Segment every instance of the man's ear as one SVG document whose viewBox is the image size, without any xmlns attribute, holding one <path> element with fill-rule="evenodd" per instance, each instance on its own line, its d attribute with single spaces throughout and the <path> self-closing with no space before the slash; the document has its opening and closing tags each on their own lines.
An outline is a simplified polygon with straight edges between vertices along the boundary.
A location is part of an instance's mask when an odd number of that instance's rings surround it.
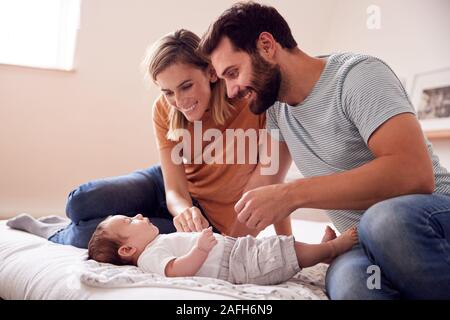
<svg viewBox="0 0 450 320">
<path fill-rule="evenodd" d="M 259 36 L 257 40 L 256 47 L 257 45 L 257 50 L 262 57 L 269 61 L 273 60 L 276 51 L 277 45 L 276 47 L 277 42 L 276 41 L 273 37 L 271 33 L 267 32 L 262 32 Z"/>
<path fill-rule="evenodd" d="M 128 258 L 133 256 L 137 250 L 135 247 L 128 246 L 126 245 L 122 245 L 118 250 L 119 257 L 120 256 L 124 258 Z"/>
<path fill-rule="evenodd" d="M 214 68 L 210 65 L 209 67 L 208 65 L 208 70 L 207 70 L 209 77 L 211 83 L 214 83 L 218 81 L 218 77 Z"/>
</svg>

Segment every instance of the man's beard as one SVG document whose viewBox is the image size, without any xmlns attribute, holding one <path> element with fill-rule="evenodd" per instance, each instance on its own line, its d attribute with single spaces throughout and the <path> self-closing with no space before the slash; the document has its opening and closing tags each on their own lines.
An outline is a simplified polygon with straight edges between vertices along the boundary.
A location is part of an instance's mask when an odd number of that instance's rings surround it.
<svg viewBox="0 0 450 320">
<path fill-rule="evenodd" d="M 253 94 L 256 94 L 256 98 L 250 102 L 249 107 L 252 113 L 256 114 L 260 114 L 264 112 L 275 103 L 278 97 L 281 81 L 281 73 L 278 65 L 273 66 L 267 62 L 257 53 L 252 55 L 251 54 L 253 71 L 252 78 L 252 87 L 248 89 L 253 90 Z"/>
</svg>

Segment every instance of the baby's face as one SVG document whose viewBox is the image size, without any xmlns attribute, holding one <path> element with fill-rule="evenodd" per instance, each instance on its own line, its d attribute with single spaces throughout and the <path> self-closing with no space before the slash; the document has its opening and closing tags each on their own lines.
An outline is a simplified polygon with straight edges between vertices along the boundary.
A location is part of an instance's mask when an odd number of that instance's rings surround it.
<svg viewBox="0 0 450 320">
<path fill-rule="evenodd" d="M 106 229 L 113 234 L 117 235 L 121 238 L 126 239 L 126 244 L 137 248 L 141 250 L 145 249 L 148 244 L 158 236 L 159 230 L 156 226 L 152 224 L 148 218 L 144 217 L 140 214 L 133 217 L 130 217 L 122 215 L 116 215 L 110 218 L 106 222 L 105 229 Z"/>
</svg>

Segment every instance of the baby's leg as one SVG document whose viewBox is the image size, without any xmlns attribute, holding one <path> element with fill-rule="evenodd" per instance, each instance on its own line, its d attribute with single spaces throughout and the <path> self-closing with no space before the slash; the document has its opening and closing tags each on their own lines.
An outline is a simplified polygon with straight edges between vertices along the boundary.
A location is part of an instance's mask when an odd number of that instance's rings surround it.
<svg viewBox="0 0 450 320">
<path fill-rule="evenodd" d="M 330 237 L 333 239 L 319 244 L 308 244 L 295 241 L 295 248 L 299 265 L 302 268 L 310 267 L 321 262 L 328 262 L 344 252 L 349 251 L 352 247 L 358 243 L 358 237 L 356 227 L 353 227 L 336 238 Z"/>
<path fill-rule="evenodd" d="M 338 237 L 337 236 L 334 230 L 328 226 L 327 226 L 323 237 L 321 241 L 321 243 L 324 243 L 334 239 Z M 329 264 L 333 261 L 333 258 L 329 258 L 331 259 L 324 260 L 323 262 Z"/>
<path fill-rule="evenodd" d="M 69 221 L 63 218 L 59 219 L 54 218 L 52 219 L 41 219 L 41 221 L 27 214 L 21 214 L 17 216 L 8 220 L 6 225 L 12 228 L 22 230 L 47 239 L 58 231 L 64 228 L 68 225 Z"/>
</svg>

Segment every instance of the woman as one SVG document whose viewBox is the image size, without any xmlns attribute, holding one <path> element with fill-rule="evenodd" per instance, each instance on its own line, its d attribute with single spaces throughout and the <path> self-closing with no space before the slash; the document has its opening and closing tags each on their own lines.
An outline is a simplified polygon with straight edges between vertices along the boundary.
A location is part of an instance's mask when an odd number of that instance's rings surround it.
<svg viewBox="0 0 450 320">
<path fill-rule="evenodd" d="M 249 229 L 238 222 L 234 206 L 244 192 L 251 189 L 251 177 L 259 174 L 258 165 L 253 163 L 235 164 L 205 163 L 203 153 L 215 143 L 222 141 L 221 150 L 226 154 L 232 141 L 217 139 L 210 141 L 203 141 L 203 133 L 210 129 L 215 129 L 222 133 L 227 129 L 253 129 L 257 132 L 265 127 L 265 115 L 256 116 L 252 114 L 243 100 L 227 100 L 224 83 L 218 79 L 208 60 L 196 50 L 200 39 L 190 31 L 180 30 L 161 38 L 148 53 L 145 60 L 146 72 L 159 87 L 163 93 L 155 102 L 153 108 L 153 126 L 157 139 L 161 164 L 123 176 L 92 181 L 82 185 L 69 194 L 66 210 L 66 214 L 72 221 L 67 227 L 48 237 L 50 241 L 86 248 L 91 236 L 99 222 L 110 215 L 121 214 L 132 216 L 139 213 L 152 218 L 152 222 L 159 228 L 161 233 L 199 231 L 211 225 L 214 231 L 233 236 L 255 235 L 261 230 Z M 187 147 L 182 152 L 183 158 L 193 160 L 183 164 L 173 160 L 177 153 L 171 154 L 180 142 Z M 277 233 L 291 234 L 290 220 L 286 219 L 276 226 Z M 182 133 L 190 133 L 190 143 Z M 203 145 L 198 148 L 198 139 Z M 246 143 L 246 155 L 249 147 Z"/>
</svg>

